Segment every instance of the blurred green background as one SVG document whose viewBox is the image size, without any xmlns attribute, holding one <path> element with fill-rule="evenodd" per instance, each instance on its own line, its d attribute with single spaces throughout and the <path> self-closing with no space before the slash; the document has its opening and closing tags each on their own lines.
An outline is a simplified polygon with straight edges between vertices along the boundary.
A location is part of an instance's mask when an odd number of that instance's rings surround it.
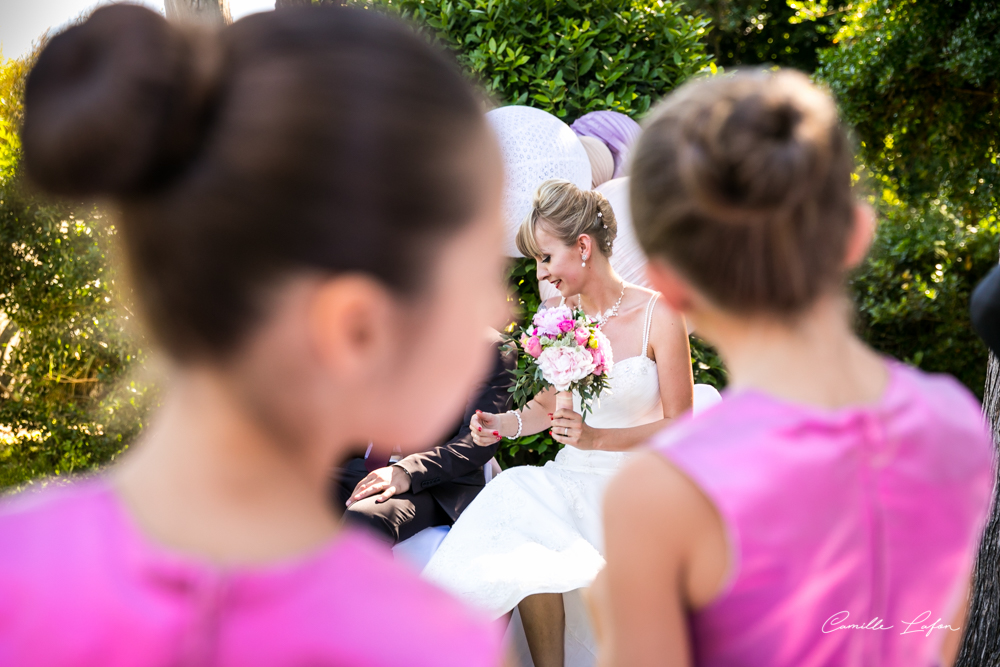
<svg viewBox="0 0 1000 667">
<path fill-rule="evenodd" d="M 1000 119 L 1000 9 L 992 2 L 809 2 L 506 0 L 359 0 L 350 3 L 402 15 L 455 54 L 464 68 L 501 104 L 525 104 L 549 111 L 568 122 L 592 110 L 611 109 L 641 120 L 652 103 L 689 78 L 743 65 L 789 66 L 804 70 L 833 92 L 857 145 L 859 190 L 879 212 L 879 233 L 869 258 L 850 280 L 859 331 L 875 348 L 926 370 L 951 373 L 981 397 L 988 353 L 970 329 L 967 300 L 973 287 L 998 259 L 997 195 L 997 124 Z M 83 471 L 110 461 L 134 440 L 157 401 L 155 357 L 134 316 L 128 284 L 117 267 L 113 214 L 87 202 L 50 201 L 25 188 L 19 170 L 21 99 L 32 57 L 0 62 L 0 487 L 17 487 L 46 476 Z M 558 447 L 543 434 L 506 444 L 499 458 L 504 466 L 544 462 Z M 523 318 L 539 305 L 533 262 L 513 262 L 509 276 Z M 727 375 L 713 349 L 692 338 L 692 367 L 697 381 L 724 388 Z"/>
</svg>

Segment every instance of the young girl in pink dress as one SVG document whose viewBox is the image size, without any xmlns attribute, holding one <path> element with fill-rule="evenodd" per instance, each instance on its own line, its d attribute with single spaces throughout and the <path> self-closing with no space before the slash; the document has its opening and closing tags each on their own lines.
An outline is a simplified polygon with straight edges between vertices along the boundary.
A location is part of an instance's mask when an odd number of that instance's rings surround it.
<svg viewBox="0 0 1000 667">
<path fill-rule="evenodd" d="M 632 167 L 632 203 L 636 230 L 651 260 L 650 278 L 665 300 L 691 320 L 701 336 L 716 345 L 732 375 L 723 403 L 654 437 L 651 449 L 613 480 L 605 504 L 607 566 L 592 591 L 603 641 L 602 662 L 605 666 L 694 665 L 701 667 L 926 667 L 952 663 L 962 633 L 973 559 L 992 496 L 992 447 L 973 396 L 949 376 L 931 376 L 876 354 L 855 336 L 843 287 L 846 272 L 863 260 L 873 233 L 873 213 L 853 198 L 851 149 L 831 99 L 797 72 L 745 72 L 690 84 L 669 97 L 647 122 Z"/>
<path fill-rule="evenodd" d="M 330 469 L 354 448 L 370 440 L 411 450 L 435 440 L 447 429 L 491 360 L 481 332 L 503 318 L 501 164 L 475 95 L 453 64 L 405 27 L 371 12 L 338 7 L 291 9 L 254 15 L 211 35 L 179 28 L 140 6 L 112 5 L 50 41 L 26 84 L 24 162 L 35 183 L 55 194 L 107 197 L 120 212 L 117 222 L 137 295 L 152 334 L 172 363 L 161 407 L 150 427 L 119 462 L 98 476 L 16 497 L 0 505 L 0 665 L 425 666 L 497 666 L 501 631 L 399 565 L 368 537 L 342 528 L 326 500 Z"/>
</svg>

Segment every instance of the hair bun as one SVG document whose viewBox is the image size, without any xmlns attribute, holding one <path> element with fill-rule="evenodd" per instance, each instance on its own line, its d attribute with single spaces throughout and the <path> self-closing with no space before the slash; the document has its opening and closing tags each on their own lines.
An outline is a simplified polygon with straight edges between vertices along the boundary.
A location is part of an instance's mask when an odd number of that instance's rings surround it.
<svg viewBox="0 0 1000 667">
<path fill-rule="evenodd" d="M 780 100 L 767 114 L 760 118 L 762 135 L 774 141 L 783 142 L 791 140 L 794 136 L 794 131 L 802 116 L 801 112 L 787 100 Z"/>
<path fill-rule="evenodd" d="M 87 21 L 54 37 L 42 52 L 27 81 L 25 92 L 25 119 L 22 133 L 26 171 L 35 182 L 54 193 L 69 195 L 113 194 L 134 195 L 185 165 L 201 141 L 211 84 L 196 54 L 196 37 L 172 27 L 161 15 L 137 5 L 113 5 L 97 9 Z"/>
</svg>

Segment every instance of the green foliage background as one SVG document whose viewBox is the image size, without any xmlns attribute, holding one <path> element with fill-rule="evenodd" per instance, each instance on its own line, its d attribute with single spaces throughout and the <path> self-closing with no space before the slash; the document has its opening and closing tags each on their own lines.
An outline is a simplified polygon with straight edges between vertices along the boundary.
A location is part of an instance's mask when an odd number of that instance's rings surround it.
<svg viewBox="0 0 1000 667">
<path fill-rule="evenodd" d="M 145 385 L 128 378 L 129 371 L 145 361 L 142 338 L 129 323 L 128 303 L 122 300 L 121 282 L 112 259 L 115 228 L 93 204 L 53 201 L 38 197 L 22 182 L 18 166 L 20 147 L 16 131 L 22 119 L 21 100 L 25 75 L 31 61 L 6 61 L 0 69 L 0 314 L 0 487 L 17 486 L 41 476 L 85 470 L 112 458 L 141 430 L 150 397 Z"/>
<path fill-rule="evenodd" d="M 352 0 L 354 4 L 401 14 L 455 54 L 459 62 L 501 104 L 526 104 L 547 110 L 569 122 L 590 110 L 613 109 L 640 119 L 654 101 L 696 73 L 739 65 L 768 64 L 801 68 L 831 88 L 856 136 L 861 163 L 857 175 L 881 219 L 878 237 L 867 262 L 851 278 L 861 334 L 878 349 L 928 370 L 950 372 L 981 395 L 987 353 L 968 325 L 967 302 L 972 287 L 998 259 L 996 141 L 1000 12 L 991 2 L 948 0 L 938 3 L 878 0 L 847 3 L 768 0 L 593 0 Z M 20 103 L 28 60 L 2 62 L 0 81 L 0 487 L 22 484 L 44 475 L 85 469 L 109 460 L 139 433 L 156 394 L 137 374 L 148 364 L 148 349 L 130 314 L 129 293 L 113 261 L 115 230 L 106 213 L 86 203 L 42 200 L 23 185 L 18 171 Z M 558 446 L 543 433 L 509 445 L 500 455 L 504 466 L 543 462 L 553 456 Z M 510 280 L 522 320 L 538 308 L 538 290 L 533 263 L 523 259 L 512 264 Z M 692 365 L 697 381 L 724 387 L 726 374 L 714 351 L 692 338 Z"/>
<path fill-rule="evenodd" d="M 689 15 L 678 2 L 637 0 L 370 0 L 354 3 L 399 14 L 414 23 L 455 54 L 462 66 L 501 104 L 519 104 L 537 107 L 570 121 L 590 111 L 608 109 L 640 117 L 655 100 L 692 75 L 713 65 L 702 41 L 708 26 L 708 19 Z"/>
<path fill-rule="evenodd" d="M 682 0 L 687 8 L 709 18 L 712 26 L 707 40 L 718 65 L 725 67 L 766 64 L 795 68 L 807 72 L 813 72 L 818 64 L 819 51 L 832 45 L 837 32 L 844 21 L 848 5 L 841 6 L 822 0 L 818 2 L 775 0 Z"/>
<path fill-rule="evenodd" d="M 859 175 L 880 215 L 880 233 L 868 261 L 852 282 L 859 302 L 859 326 L 863 335 L 877 348 L 928 370 L 950 372 L 982 397 L 988 351 L 972 331 L 967 300 L 974 286 L 998 260 L 997 194 L 1000 189 L 997 155 L 1000 103 L 1000 6 L 991 1 L 945 0 L 941 2 L 870 0 L 853 4 L 835 38 L 836 46 L 820 52 L 817 75 L 835 94 L 845 121 L 854 128 L 860 161 Z"/>
</svg>

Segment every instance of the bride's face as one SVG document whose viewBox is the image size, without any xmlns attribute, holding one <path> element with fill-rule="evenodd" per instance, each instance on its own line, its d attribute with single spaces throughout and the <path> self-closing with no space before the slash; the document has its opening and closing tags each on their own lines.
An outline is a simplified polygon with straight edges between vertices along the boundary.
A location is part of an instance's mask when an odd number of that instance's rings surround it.
<svg viewBox="0 0 1000 667">
<path fill-rule="evenodd" d="M 581 264 L 586 245 L 583 237 L 575 244 L 567 246 L 563 241 L 546 231 L 543 225 L 537 225 L 535 231 L 535 240 L 541 254 L 536 260 L 536 274 L 539 282 L 548 280 L 565 298 L 579 293 L 585 269 Z"/>
</svg>

